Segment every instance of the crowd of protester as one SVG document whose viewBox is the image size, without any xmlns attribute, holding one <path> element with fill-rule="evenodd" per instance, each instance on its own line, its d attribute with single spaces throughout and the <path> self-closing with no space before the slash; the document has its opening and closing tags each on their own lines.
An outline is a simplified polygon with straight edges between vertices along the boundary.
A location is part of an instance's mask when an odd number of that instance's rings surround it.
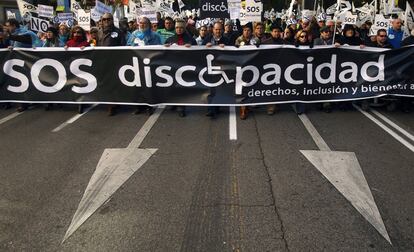
<svg viewBox="0 0 414 252">
<path fill-rule="evenodd" d="M 302 18 L 298 20 L 290 19 L 285 22 L 280 19 L 271 18 L 263 22 L 249 23 L 243 25 L 219 19 L 208 25 L 196 26 L 197 17 L 191 17 L 186 20 L 182 19 L 173 20 L 171 17 L 159 18 L 158 23 L 151 24 L 150 20 L 145 17 L 130 22 L 126 19 L 120 19 L 118 29 L 114 24 L 114 20 L 111 14 L 107 13 L 87 32 L 81 27 L 76 25 L 70 28 L 63 24 L 53 27 L 49 27 L 45 33 L 35 33 L 29 30 L 15 19 L 8 19 L 0 29 L 4 32 L 0 33 L 0 48 L 11 48 L 60 47 L 75 47 L 84 48 L 90 46 L 119 46 L 174 45 L 190 47 L 195 46 L 215 47 L 234 46 L 239 47 L 250 45 L 256 46 L 273 44 L 278 45 L 293 45 L 297 47 L 307 47 L 333 45 L 337 47 L 350 45 L 362 48 L 371 47 L 395 49 L 405 46 L 414 44 L 414 29 L 409 37 L 403 39 L 402 23 L 399 18 L 393 18 L 389 30 L 379 29 L 374 35 L 370 35 L 370 28 L 372 23 L 368 21 L 358 27 L 354 25 L 342 25 L 331 20 L 327 20 L 323 15 Z M 331 112 L 333 108 L 350 109 L 350 103 L 322 103 L 320 108 L 327 112 Z M 397 101 L 401 109 L 406 112 L 410 111 L 412 104 L 411 98 L 401 98 Z M 209 107 L 206 115 L 215 118 L 219 111 L 219 107 Z M 250 108 L 243 105 L 240 109 L 240 119 L 246 119 Z M 181 117 L 187 116 L 185 107 L 173 107 Z M 277 110 L 276 105 L 267 105 L 267 113 L 272 116 Z M 295 107 L 298 114 L 305 112 L 305 104 L 297 103 Z M 148 114 L 152 114 L 152 108 L 148 106 L 139 106 L 136 112 L 138 113 L 145 109 Z M 117 106 L 109 106 L 108 111 L 109 115 L 115 115 Z M 28 106 L 24 104 L 19 104 L 18 111 L 24 111 Z M 211 89 L 209 102 L 214 94 L 215 90 Z M 366 109 L 370 100 L 366 100 L 363 104 Z M 79 113 L 83 113 L 83 106 L 79 105 Z M 51 105 L 47 104 L 45 109 L 50 109 Z M 10 108 L 10 104 L 6 104 L 6 108 Z"/>
</svg>

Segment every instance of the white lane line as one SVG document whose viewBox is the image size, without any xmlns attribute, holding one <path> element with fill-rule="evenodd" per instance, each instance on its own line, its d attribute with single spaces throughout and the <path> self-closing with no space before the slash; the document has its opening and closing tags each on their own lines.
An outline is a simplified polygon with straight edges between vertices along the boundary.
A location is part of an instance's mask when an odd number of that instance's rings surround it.
<svg viewBox="0 0 414 252">
<path fill-rule="evenodd" d="M 24 113 L 24 111 L 22 112 L 15 112 L 1 119 L 0 120 L 0 125 L 6 123 L 6 122 L 11 120 L 20 115 Z"/>
<path fill-rule="evenodd" d="M 237 126 L 236 111 L 234 106 L 229 108 L 230 111 L 229 116 L 229 136 L 230 140 L 237 140 Z"/>
<path fill-rule="evenodd" d="M 93 105 L 84 110 L 85 111 L 81 114 L 78 114 L 74 116 L 54 129 L 53 128 L 52 132 L 57 132 L 61 130 L 70 124 L 74 123 L 74 122 L 87 113 L 98 105 L 99 104 L 93 104 Z"/>
<path fill-rule="evenodd" d="M 159 106 L 155 111 L 147 120 L 145 123 L 130 143 L 127 148 L 139 148 L 139 147 L 158 119 L 165 108 L 167 106 Z"/>
<path fill-rule="evenodd" d="M 406 147 L 413 152 L 414 152 L 414 146 L 410 143 L 404 139 L 391 129 L 385 125 L 377 119 L 370 114 L 362 110 L 359 106 L 355 105 L 353 105 L 355 108 L 368 118 L 375 123 L 381 128 L 389 134 Z"/>
<path fill-rule="evenodd" d="M 408 138 L 412 141 L 414 142 L 414 136 L 407 131 L 402 128 L 385 116 L 376 110 L 374 109 L 370 109 L 372 112 L 380 118 L 387 123 L 392 127 L 397 130 L 402 134 Z"/>
<path fill-rule="evenodd" d="M 321 151 L 331 151 L 331 150 L 327 144 L 323 139 L 311 122 L 308 117 L 304 114 L 303 114 L 298 115 L 298 116 L 311 136 L 315 143 Z"/>
</svg>

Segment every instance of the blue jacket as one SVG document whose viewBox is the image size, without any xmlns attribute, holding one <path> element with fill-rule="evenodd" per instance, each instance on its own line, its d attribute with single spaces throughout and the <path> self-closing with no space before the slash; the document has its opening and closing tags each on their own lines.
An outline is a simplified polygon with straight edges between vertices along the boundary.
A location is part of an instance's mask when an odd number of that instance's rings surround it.
<svg viewBox="0 0 414 252">
<path fill-rule="evenodd" d="M 388 41 L 392 46 L 394 49 L 402 47 L 401 46 L 401 40 L 402 42 L 404 32 L 401 30 L 398 31 L 394 30 L 390 27 L 388 30 Z"/>
<path fill-rule="evenodd" d="M 11 34 L 14 35 L 20 35 L 18 36 L 26 35 L 30 35 L 32 42 L 31 44 L 17 41 L 10 40 L 9 43 L 10 46 L 17 48 L 25 48 L 40 47 L 42 46 L 42 42 L 41 41 L 35 33 L 29 30 L 28 30 L 24 27 L 19 27 Z"/>
<path fill-rule="evenodd" d="M 153 45 L 161 45 L 161 38 L 159 34 L 150 30 L 142 31 L 137 30 L 132 33 L 127 43 L 127 45 L 132 46 Z"/>
</svg>

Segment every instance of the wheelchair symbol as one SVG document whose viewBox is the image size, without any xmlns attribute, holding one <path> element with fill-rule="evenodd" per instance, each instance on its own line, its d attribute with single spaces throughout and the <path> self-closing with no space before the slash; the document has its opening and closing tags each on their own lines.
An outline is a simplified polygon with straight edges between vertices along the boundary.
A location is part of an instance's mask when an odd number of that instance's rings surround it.
<svg viewBox="0 0 414 252">
<path fill-rule="evenodd" d="M 214 61 L 214 57 L 211 53 L 206 56 L 207 63 L 207 67 L 204 67 L 199 73 L 199 79 L 202 84 L 209 87 L 215 87 L 219 86 L 224 83 L 222 82 L 231 83 L 235 81 L 232 79 L 230 80 L 227 75 L 221 68 L 221 66 L 213 66 L 212 63 L 213 59 Z M 208 75 L 220 75 L 222 76 L 219 81 L 218 81 L 214 83 L 207 82 L 204 78 L 204 74 L 207 72 Z"/>
</svg>

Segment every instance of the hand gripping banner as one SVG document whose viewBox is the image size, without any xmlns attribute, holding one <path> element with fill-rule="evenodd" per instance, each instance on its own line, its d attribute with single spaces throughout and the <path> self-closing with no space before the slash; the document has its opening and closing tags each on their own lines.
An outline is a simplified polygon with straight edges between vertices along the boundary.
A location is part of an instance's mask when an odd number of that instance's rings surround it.
<svg viewBox="0 0 414 252">
<path fill-rule="evenodd" d="M 310 49 L 296 48 L 292 46 L 231 47 L 211 49 L 195 46 L 190 48 L 178 47 L 148 46 L 143 48 L 121 47 L 100 47 L 81 49 L 46 48 L 30 49 L 0 50 L 0 102 L 61 103 L 79 103 L 171 105 L 232 106 L 298 102 L 314 102 L 354 100 L 388 95 L 405 96 L 414 96 L 414 46 L 393 50 L 386 50 L 374 48 L 362 49 L 355 47 L 324 47 Z"/>
</svg>

